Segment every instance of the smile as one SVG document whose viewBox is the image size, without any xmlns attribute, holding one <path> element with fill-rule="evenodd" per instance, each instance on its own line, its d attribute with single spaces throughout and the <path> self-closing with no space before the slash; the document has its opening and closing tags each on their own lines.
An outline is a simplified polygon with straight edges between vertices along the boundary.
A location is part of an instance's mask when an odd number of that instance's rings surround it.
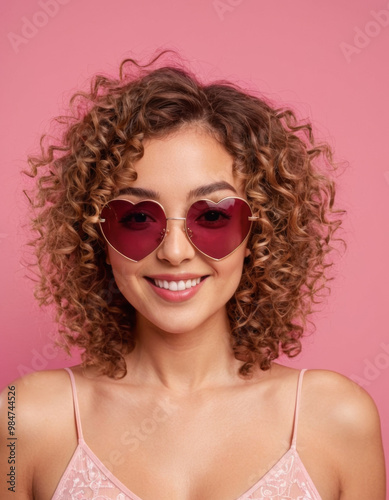
<svg viewBox="0 0 389 500">
<path fill-rule="evenodd" d="M 202 278 L 195 278 L 197 279 L 192 279 L 176 281 L 171 281 L 155 279 L 152 279 L 154 285 L 161 288 L 172 291 L 181 291 L 197 286 L 200 282 Z"/>
</svg>

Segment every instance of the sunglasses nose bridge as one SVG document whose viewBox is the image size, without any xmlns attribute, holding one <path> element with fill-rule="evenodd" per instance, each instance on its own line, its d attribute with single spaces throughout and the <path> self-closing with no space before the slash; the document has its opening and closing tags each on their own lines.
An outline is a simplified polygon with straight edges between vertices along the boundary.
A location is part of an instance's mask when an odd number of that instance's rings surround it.
<svg viewBox="0 0 389 500">
<path fill-rule="evenodd" d="M 157 250 L 158 254 L 158 258 L 170 261 L 172 263 L 177 264 L 184 260 L 193 258 L 195 254 L 195 248 L 187 231 L 186 224 L 186 217 L 166 217 L 166 225 L 163 231 L 163 238 L 160 245 Z M 168 221 L 177 221 L 177 223 L 168 223 Z"/>
<path fill-rule="evenodd" d="M 167 221 L 173 220 L 182 221 L 184 222 L 182 226 L 182 230 L 186 235 L 188 238 L 187 225 L 187 221 L 185 217 L 167 217 L 166 220 L 166 228 L 164 232 L 164 236 L 166 237 L 170 231 L 168 227 L 168 225 Z"/>
<path fill-rule="evenodd" d="M 166 221 L 173 220 L 180 220 L 185 221 L 182 229 L 183 229 L 184 233 L 185 232 L 186 224 L 186 218 L 180 217 L 181 218 L 173 217 L 168 217 L 167 216 Z M 167 229 L 166 227 L 166 233 L 170 232 L 169 231 L 168 227 Z"/>
</svg>

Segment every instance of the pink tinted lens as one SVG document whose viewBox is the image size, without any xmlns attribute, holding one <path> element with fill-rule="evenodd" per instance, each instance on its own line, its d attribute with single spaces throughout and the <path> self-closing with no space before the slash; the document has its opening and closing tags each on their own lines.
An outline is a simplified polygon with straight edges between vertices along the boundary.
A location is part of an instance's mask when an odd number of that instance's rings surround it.
<svg viewBox="0 0 389 500">
<path fill-rule="evenodd" d="M 134 204 L 128 200 L 112 200 L 102 210 L 101 217 L 106 222 L 100 222 L 101 228 L 105 238 L 113 248 L 123 255 L 134 261 L 139 261 L 155 250 L 161 243 L 163 239 L 166 226 L 166 216 L 161 206 L 155 202 L 149 201 L 145 201 Z"/>
<path fill-rule="evenodd" d="M 188 211 L 187 220 L 187 230 L 190 238 L 194 246 L 206 255 L 215 259 L 220 259 L 225 257 L 231 253 L 242 243 L 249 233 L 251 226 L 251 222 L 248 218 L 252 215 L 249 205 L 243 200 L 235 198 L 227 198 L 217 203 L 206 200 L 201 200 L 193 204 Z"/>
</svg>

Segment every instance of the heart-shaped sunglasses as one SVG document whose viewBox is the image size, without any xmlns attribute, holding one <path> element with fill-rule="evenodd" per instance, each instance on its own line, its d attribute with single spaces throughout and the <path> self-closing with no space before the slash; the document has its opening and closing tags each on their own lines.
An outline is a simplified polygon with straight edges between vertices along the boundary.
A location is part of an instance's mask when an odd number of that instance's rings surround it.
<svg viewBox="0 0 389 500">
<path fill-rule="evenodd" d="M 191 244 L 204 255 L 215 260 L 221 260 L 233 253 L 243 242 L 249 234 L 253 221 L 260 218 L 253 215 L 250 207 L 246 200 L 236 197 L 226 197 L 216 203 L 210 200 L 203 199 L 195 202 L 189 207 L 185 218 L 167 217 L 162 205 L 154 200 L 146 200 L 136 203 L 126 199 L 113 199 L 102 208 L 99 224 L 103 235 L 108 244 L 123 256 L 132 261 L 137 262 L 144 258 L 160 246 L 168 232 L 167 225 L 167 220 L 185 220 L 184 229 Z"/>
</svg>

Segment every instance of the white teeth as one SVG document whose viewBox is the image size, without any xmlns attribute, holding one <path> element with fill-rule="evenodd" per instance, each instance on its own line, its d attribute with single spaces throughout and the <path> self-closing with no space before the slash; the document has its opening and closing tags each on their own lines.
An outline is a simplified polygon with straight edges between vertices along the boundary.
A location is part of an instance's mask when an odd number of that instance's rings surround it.
<svg viewBox="0 0 389 500">
<path fill-rule="evenodd" d="M 182 291 L 186 289 L 188 289 L 195 286 L 199 284 L 201 280 L 201 278 L 196 278 L 194 279 L 189 279 L 185 281 L 184 280 L 176 281 L 171 281 L 155 279 L 154 284 L 160 288 L 162 288 L 167 289 L 171 291 Z"/>
<path fill-rule="evenodd" d="M 178 282 L 178 290 L 185 290 L 186 286 L 184 280 L 183 282 L 182 280 Z"/>
</svg>

